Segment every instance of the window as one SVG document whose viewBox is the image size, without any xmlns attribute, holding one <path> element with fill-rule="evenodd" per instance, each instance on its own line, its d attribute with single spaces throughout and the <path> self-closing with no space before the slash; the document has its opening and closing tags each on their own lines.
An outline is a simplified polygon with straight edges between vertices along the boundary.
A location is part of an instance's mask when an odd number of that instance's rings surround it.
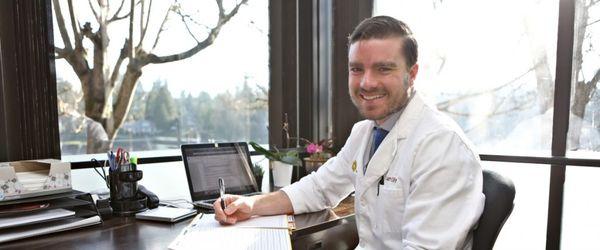
<svg viewBox="0 0 600 250">
<path fill-rule="evenodd" d="M 573 72 L 571 82 L 571 97 L 569 123 L 569 129 L 567 139 L 567 155 L 571 157 L 598 159 L 600 150 L 600 98 L 598 91 L 600 76 L 600 38 L 600 2 L 579 0 L 575 2 L 575 22 L 573 49 Z M 591 198 L 599 186 L 597 181 L 600 177 L 600 169 L 569 166 L 566 170 L 562 226 L 561 245 L 562 249 L 582 249 L 597 244 L 598 240 L 596 236 L 600 233 L 600 220 L 596 214 L 600 207 L 600 202 L 596 199 Z"/>
<path fill-rule="evenodd" d="M 597 1 L 590 1 L 581 0 L 576 1 L 575 20 L 575 29 L 573 49 L 573 71 L 570 112 L 569 130 L 567 143 L 567 150 L 570 155 L 579 156 L 598 156 L 597 152 L 600 152 L 600 97 L 597 92 L 600 80 L 600 3 Z"/>
<path fill-rule="evenodd" d="M 149 1 L 140 0 L 131 8 L 128 1 L 108 1 L 107 6 L 100 6 L 94 1 L 73 1 L 72 7 L 65 1 L 54 1 L 54 36 L 57 54 L 56 62 L 61 150 L 63 156 L 68 155 L 105 152 L 112 147 L 122 146 L 132 151 L 162 150 L 178 148 L 185 143 L 224 141 L 255 141 L 267 144 L 269 71 L 268 24 L 268 1 L 226 0 L 220 7 L 217 1 Z"/>
<path fill-rule="evenodd" d="M 411 27 L 419 44 L 419 72 L 415 84 L 418 91 L 429 97 L 439 110 L 451 116 L 462 128 L 467 136 L 476 146 L 479 153 L 494 154 L 551 156 L 553 116 L 558 9 L 558 1 L 449 1 L 409 1 L 377 0 L 375 4 L 374 15 L 391 15 L 405 22 Z M 484 161 L 483 166 L 510 178 L 515 184 L 517 191 L 514 209 L 499 237 L 495 249 L 513 249 L 517 248 L 534 249 L 544 248 L 546 240 L 550 170 L 549 165 L 519 164 L 509 164 Z"/>
<path fill-rule="evenodd" d="M 374 15 L 391 15 L 405 22 L 411 27 L 419 43 L 419 72 L 415 85 L 417 89 L 435 103 L 438 109 L 454 118 L 468 136 L 478 147 L 480 151 L 493 153 L 510 152 L 521 154 L 525 152 L 549 155 L 552 135 L 552 118 L 554 73 L 556 54 L 556 33 L 558 9 L 557 1 L 494 1 L 490 2 L 470 1 L 449 2 L 435 1 L 401 1 L 376 0 Z"/>
</svg>

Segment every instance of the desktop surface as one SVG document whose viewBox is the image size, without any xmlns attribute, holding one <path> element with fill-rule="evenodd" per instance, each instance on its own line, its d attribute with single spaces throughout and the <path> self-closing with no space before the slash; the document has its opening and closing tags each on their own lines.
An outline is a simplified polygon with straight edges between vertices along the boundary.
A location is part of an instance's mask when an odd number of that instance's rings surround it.
<svg viewBox="0 0 600 250">
<path fill-rule="evenodd" d="M 184 220 L 176 223 L 167 223 L 138 220 L 133 217 L 113 217 L 105 220 L 102 225 L 93 226 L 62 232 L 56 233 L 0 244 L 0 249 L 134 249 L 167 249 L 168 245 L 175 239 L 182 229 L 187 226 L 193 217 Z M 353 197 L 348 197 L 334 209 L 305 214 L 296 215 L 296 229 L 292 231 L 291 239 L 294 249 L 303 249 L 307 246 L 312 247 L 317 246 L 337 248 L 352 248 L 358 244 L 358 239 L 353 211 Z M 336 239 L 336 242 L 329 242 L 328 239 Z M 332 233 L 339 237 L 331 237 Z M 339 236 L 343 237 L 341 241 Z"/>
</svg>

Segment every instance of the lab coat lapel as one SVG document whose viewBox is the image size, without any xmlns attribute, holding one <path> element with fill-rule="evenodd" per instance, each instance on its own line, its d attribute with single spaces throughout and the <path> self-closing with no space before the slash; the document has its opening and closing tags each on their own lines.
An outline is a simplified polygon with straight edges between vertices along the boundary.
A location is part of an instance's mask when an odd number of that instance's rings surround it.
<svg viewBox="0 0 600 250">
<path fill-rule="evenodd" d="M 386 174 L 390 168 L 397 152 L 398 148 L 402 147 L 402 142 L 412 131 L 420 118 L 424 105 L 423 101 L 419 95 L 415 94 L 392 129 L 383 141 L 369 162 L 366 173 L 362 177 L 358 186 L 362 186 L 357 192 L 358 196 L 360 197 L 365 194 L 366 190 L 376 182 L 378 182 L 382 176 Z M 364 140 L 361 147 L 361 156 L 358 157 L 362 160 L 362 154 L 364 154 L 367 140 Z M 372 131 L 372 124 L 370 128 Z"/>
<path fill-rule="evenodd" d="M 369 136 L 364 136 L 362 139 L 356 155 L 355 161 L 357 165 L 356 174 L 356 185 L 355 185 L 357 194 L 361 194 L 365 188 L 365 186 L 361 183 L 364 183 L 363 180 L 365 172 L 363 172 L 363 168 L 366 163 L 364 161 L 364 155 L 366 150 L 366 146 L 368 145 L 370 138 Z M 373 129 L 373 123 L 368 123 L 371 125 L 366 126 L 366 127 L 363 133 L 367 133 Z"/>
</svg>

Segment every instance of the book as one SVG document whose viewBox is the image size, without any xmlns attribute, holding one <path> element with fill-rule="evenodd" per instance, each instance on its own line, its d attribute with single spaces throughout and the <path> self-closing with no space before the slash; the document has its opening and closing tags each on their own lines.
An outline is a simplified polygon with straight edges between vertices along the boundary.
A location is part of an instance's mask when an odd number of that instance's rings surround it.
<svg viewBox="0 0 600 250">
<path fill-rule="evenodd" d="M 169 245 L 169 249 L 175 250 L 204 248 L 209 249 L 291 249 L 291 242 L 287 215 L 263 216 L 256 216 L 248 220 L 232 225 L 221 225 L 215 219 L 213 214 L 199 214 L 194 219 L 187 227 L 183 229 L 173 242 Z"/>
</svg>

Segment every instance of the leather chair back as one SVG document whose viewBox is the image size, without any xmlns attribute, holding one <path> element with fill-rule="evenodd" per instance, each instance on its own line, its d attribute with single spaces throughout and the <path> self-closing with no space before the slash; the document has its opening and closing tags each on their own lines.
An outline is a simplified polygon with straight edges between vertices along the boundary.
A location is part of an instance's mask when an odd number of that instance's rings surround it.
<svg viewBox="0 0 600 250">
<path fill-rule="evenodd" d="M 495 172 L 487 170 L 483 170 L 483 192 L 486 197 L 484 209 L 482 214 L 479 220 L 477 228 L 474 230 L 473 245 L 473 250 L 487 250 L 492 249 L 499 234 L 505 222 L 511 214 L 514 206 L 515 188 L 513 183 L 510 179 L 506 178 Z"/>
</svg>

